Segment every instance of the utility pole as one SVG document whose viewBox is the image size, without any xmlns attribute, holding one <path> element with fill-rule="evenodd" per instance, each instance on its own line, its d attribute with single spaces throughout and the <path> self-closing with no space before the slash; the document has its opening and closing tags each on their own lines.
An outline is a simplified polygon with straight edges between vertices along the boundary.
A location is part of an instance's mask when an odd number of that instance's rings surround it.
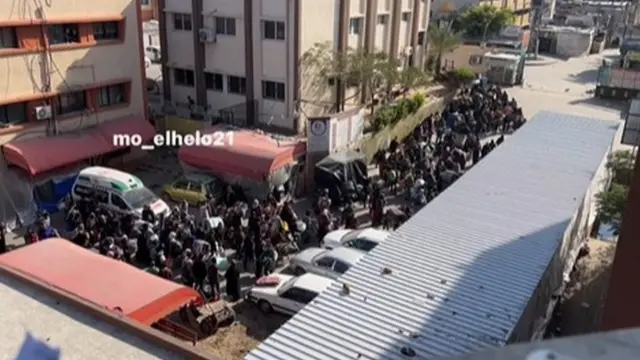
<svg viewBox="0 0 640 360">
<path fill-rule="evenodd" d="M 46 18 L 43 7 L 40 7 L 35 10 L 36 17 L 40 22 L 40 39 L 41 43 L 40 62 L 41 82 L 40 93 L 45 95 L 51 92 L 51 54 L 46 31 Z M 47 128 L 47 135 L 54 135 L 58 133 L 58 131 L 54 106 L 54 99 L 49 99 L 48 103 L 43 97 L 43 106 L 51 106 L 51 117 L 48 121 Z"/>
</svg>

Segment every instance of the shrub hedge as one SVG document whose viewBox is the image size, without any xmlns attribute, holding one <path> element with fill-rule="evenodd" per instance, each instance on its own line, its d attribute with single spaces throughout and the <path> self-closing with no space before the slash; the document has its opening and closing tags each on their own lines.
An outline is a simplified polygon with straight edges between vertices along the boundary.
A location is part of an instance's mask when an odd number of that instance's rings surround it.
<svg viewBox="0 0 640 360">
<path fill-rule="evenodd" d="M 409 98 L 403 98 L 395 102 L 383 106 L 376 111 L 373 118 L 372 125 L 374 130 L 377 131 L 385 127 L 396 123 L 410 115 L 416 113 L 424 104 L 426 100 L 426 95 L 418 93 Z"/>
</svg>

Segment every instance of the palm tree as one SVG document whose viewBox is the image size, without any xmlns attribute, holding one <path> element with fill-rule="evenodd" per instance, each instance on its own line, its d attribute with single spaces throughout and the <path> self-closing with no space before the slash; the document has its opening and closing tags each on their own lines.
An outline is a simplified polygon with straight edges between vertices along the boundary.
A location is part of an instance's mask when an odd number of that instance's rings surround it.
<svg viewBox="0 0 640 360">
<path fill-rule="evenodd" d="M 461 36 L 457 33 L 453 32 L 450 27 L 430 26 L 428 33 L 428 38 L 430 49 L 436 54 L 436 63 L 435 74 L 439 76 L 442 66 L 442 58 L 444 54 L 451 52 L 456 49 L 461 42 Z"/>
</svg>

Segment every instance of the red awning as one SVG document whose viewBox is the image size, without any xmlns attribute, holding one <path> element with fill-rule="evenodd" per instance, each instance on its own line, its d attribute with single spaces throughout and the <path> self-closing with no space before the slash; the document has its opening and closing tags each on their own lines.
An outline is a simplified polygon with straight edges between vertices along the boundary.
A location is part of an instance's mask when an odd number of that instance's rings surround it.
<svg viewBox="0 0 640 360">
<path fill-rule="evenodd" d="M 150 325 L 178 310 L 187 303 L 203 301 L 201 295 L 192 288 L 164 279 L 146 272 L 124 262 L 115 260 L 78 246 L 67 240 L 60 238 L 51 238 L 23 247 L 0 256 L 0 267 L 9 269 L 20 274 L 30 280 L 34 279 L 42 283 L 107 309 L 121 313 L 126 317 L 146 325 Z"/>
<path fill-rule="evenodd" d="M 195 167 L 221 173 L 238 175 L 259 180 L 263 180 L 266 176 L 292 162 L 306 152 L 306 143 L 298 141 L 275 140 L 267 135 L 261 134 L 248 130 L 239 130 L 233 130 L 233 139 L 223 146 L 184 146 L 179 149 L 178 154 L 179 159 L 186 164 Z M 216 127 L 203 131 L 203 133 L 214 133 L 222 128 Z"/>
<path fill-rule="evenodd" d="M 6 161 L 23 169 L 32 176 L 80 162 L 84 160 L 118 150 L 113 145 L 113 134 L 140 134 L 145 141 L 151 139 L 156 132 L 150 123 L 138 117 L 128 116 L 77 132 L 13 142 L 6 144 L 2 148 Z"/>
<path fill-rule="evenodd" d="M 80 162 L 86 159 L 104 154 L 106 150 L 112 147 L 101 133 L 95 128 L 72 134 L 66 134 L 41 138 L 37 138 L 20 141 L 12 142 L 3 146 L 3 151 L 6 161 L 23 169 L 32 176 L 58 168 Z"/>
</svg>

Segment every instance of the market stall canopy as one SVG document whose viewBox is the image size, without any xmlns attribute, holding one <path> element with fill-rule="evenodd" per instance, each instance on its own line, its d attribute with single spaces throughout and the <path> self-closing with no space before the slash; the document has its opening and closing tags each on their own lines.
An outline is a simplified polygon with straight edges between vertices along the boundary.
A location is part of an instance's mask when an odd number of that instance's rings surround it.
<svg viewBox="0 0 640 360">
<path fill-rule="evenodd" d="M 41 137 L 15 141 L 4 145 L 2 149 L 6 161 L 21 168 L 32 176 L 75 164 L 87 159 L 109 153 L 119 149 L 114 144 L 113 139 L 115 134 L 141 135 L 144 142 L 153 138 L 155 130 L 149 122 L 137 116 L 128 116 L 119 119 L 106 122 L 99 125 L 76 132 L 45 137 Z"/>
<path fill-rule="evenodd" d="M 244 176 L 249 178 L 261 180 L 270 174 L 291 163 L 306 152 L 306 143 L 298 140 L 276 140 L 270 136 L 249 130 L 238 129 L 228 130 L 223 127 L 213 127 L 203 131 L 203 134 L 211 134 L 221 131 L 232 131 L 232 138 L 226 139 L 223 145 L 181 147 L 178 153 L 180 160 L 190 166 L 208 170 L 217 173 L 223 173 Z"/>
<path fill-rule="evenodd" d="M 18 273 L 27 278 L 51 286 L 107 309 L 121 313 L 128 318 L 149 326 L 154 323 L 193 301 L 201 301 L 201 296 L 193 289 L 148 273 L 124 262 L 115 260 L 83 248 L 61 238 L 53 238 L 44 240 L 7 253 L 0 256 L 0 266 Z"/>
</svg>

